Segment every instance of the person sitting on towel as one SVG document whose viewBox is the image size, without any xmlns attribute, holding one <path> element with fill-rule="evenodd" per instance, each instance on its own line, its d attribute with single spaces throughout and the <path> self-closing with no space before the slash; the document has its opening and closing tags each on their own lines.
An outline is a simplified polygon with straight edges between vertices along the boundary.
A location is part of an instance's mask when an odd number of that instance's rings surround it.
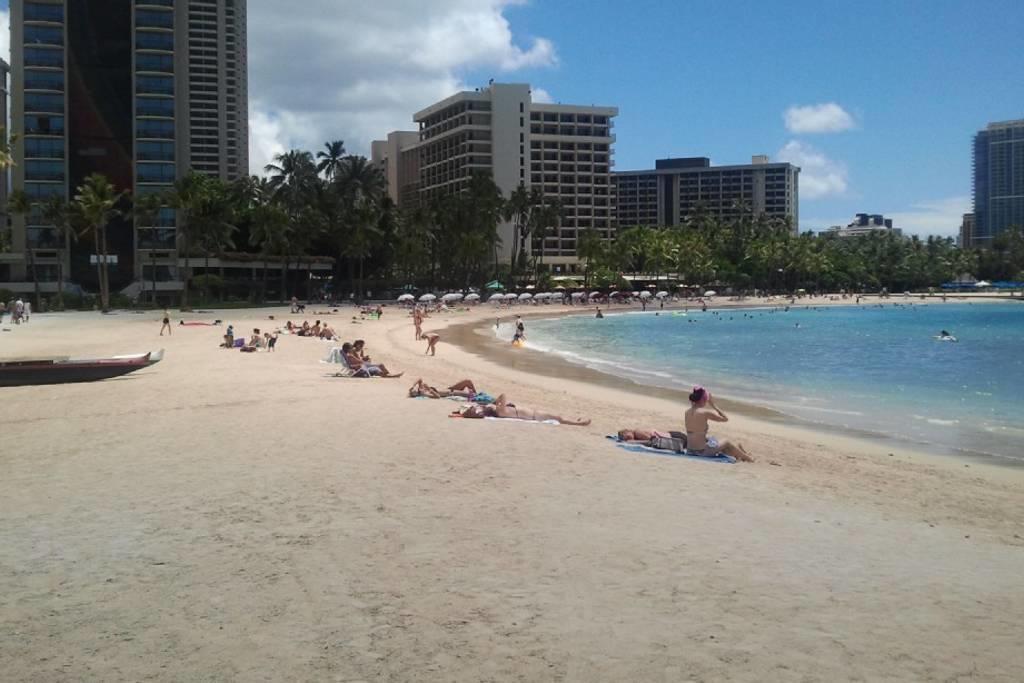
<svg viewBox="0 0 1024 683">
<path fill-rule="evenodd" d="M 720 422 L 727 422 L 728 418 L 713 402 L 710 392 L 700 386 L 695 386 L 689 397 L 691 405 L 685 414 L 685 422 L 689 452 L 697 454 L 711 456 L 721 453 L 728 455 L 739 461 L 753 462 L 754 458 L 739 443 L 733 444 L 727 441 L 718 442 L 708 436 L 709 421 Z"/>
<path fill-rule="evenodd" d="M 555 421 L 561 424 L 576 426 L 586 426 L 590 424 L 590 419 L 581 418 L 577 420 L 573 420 L 554 414 L 518 406 L 508 403 L 505 395 L 501 394 L 493 404 L 483 405 L 473 405 L 467 406 L 458 412 L 462 417 L 478 419 L 488 417 L 525 420 L 530 421 Z"/>
</svg>

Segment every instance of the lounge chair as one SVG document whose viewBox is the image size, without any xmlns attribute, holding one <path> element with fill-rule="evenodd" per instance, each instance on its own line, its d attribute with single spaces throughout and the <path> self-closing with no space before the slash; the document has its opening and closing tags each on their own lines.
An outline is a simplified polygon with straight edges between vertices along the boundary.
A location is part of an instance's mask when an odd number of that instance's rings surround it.
<svg viewBox="0 0 1024 683">
<path fill-rule="evenodd" d="M 371 377 L 368 371 L 363 368 L 354 369 L 348 363 L 340 347 L 332 347 L 326 358 L 321 361 L 323 363 L 332 364 L 336 364 L 340 366 L 334 373 L 333 377 L 358 377 L 360 378 Z"/>
</svg>

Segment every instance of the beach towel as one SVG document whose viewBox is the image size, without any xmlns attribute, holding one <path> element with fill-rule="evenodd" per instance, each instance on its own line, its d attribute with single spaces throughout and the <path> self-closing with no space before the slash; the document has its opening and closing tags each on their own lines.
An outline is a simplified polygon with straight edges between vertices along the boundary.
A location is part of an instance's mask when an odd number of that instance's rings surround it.
<svg viewBox="0 0 1024 683">
<path fill-rule="evenodd" d="M 624 442 L 619 440 L 617 436 L 609 434 L 606 438 L 615 442 L 618 447 L 631 452 L 673 457 L 695 459 L 705 461 L 735 464 L 737 460 L 723 453 L 710 456 L 685 451 L 679 452 L 654 448 L 643 444 L 642 442 Z"/>
</svg>

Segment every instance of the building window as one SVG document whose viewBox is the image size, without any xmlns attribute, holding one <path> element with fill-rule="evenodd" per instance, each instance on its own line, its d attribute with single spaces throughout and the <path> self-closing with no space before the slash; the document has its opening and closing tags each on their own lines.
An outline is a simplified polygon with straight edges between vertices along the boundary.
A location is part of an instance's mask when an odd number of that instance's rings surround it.
<svg viewBox="0 0 1024 683">
<path fill-rule="evenodd" d="M 27 196 L 34 201 L 44 201 L 50 197 L 55 196 L 66 198 L 65 185 L 58 183 L 49 183 L 27 182 L 24 185 L 24 190 Z"/>
<path fill-rule="evenodd" d="M 173 8 L 174 4 L 174 0 L 135 0 L 135 5 L 143 5 L 156 6 L 171 7 Z"/>
<path fill-rule="evenodd" d="M 174 37 L 173 33 L 163 32 L 141 31 L 136 31 L 136 48 L 143 49 L 148 49 L 169 51 L 173 51 L 174 47 Z"/>
<path fill-rule="evenodd" d="M 26 180 L 38 180 L 61 181 L 65 179 L 64 161 L 42 160 L 29 159 L 25 161 L 25 176 Z"/>
<path fill-rule="evenodd" d="M 174 90 L 174 82 L 172 77 L 166 76 L 141 75 L 136 77 L 136 92 L 140 94 L 173 94 Z"/>
<path fill-rule="evenodd" d="M 169 98 L 159 98 L 139 97 L 136 101 L 136 114 L 140 116 L 149 116 L 170 117 L 174 117 L 174 100 Z"/>
<path fill-rule="evenodd" d="M 175 157 L 175 146 L 173 142 L 141 141 L 137 143 L 137 159 L 143 161 L 174 161 Z"/>
<path fill-rule="evenodd" d="M 64 140 L 61 138 L 26 138 L 24 142 L 26 158 L 51 158 L 62 159 L 64 156 Z"/>
<path fill-rule="evenodd" d="M 139 120 L 137 123 L 137 138 L 174 139 L 174 122 L 162 120 Z"/>
<path fill-rule="evenodd" d="M 36 21 L 63 22 L 63 5 L 35 2 L 25 2 L 23 12 L 25 21 Z"/>
<path fill-rule="evenodd" d="M 137 53 L 135 58 L 136 66 L 136 71 L 150 71 L 174 73 L 173 55 L 150 53 Z"/>
<path fill-rule="evenodd" d="M 52 45 L 63 46 L 64 42 L 63 29 L 58 27 L 31 25 L 25 25 L 23 36 L 25 45 Z"/>
<path fill-rule="evenodd" d="M 64 116 L 56 116 L 29 114 L 24 117 L 24 134 L 52 135 L 63 135 L 64 131 Z"/>
<path fill-rule="evenodd" d="M 163 228 L 141 228 L 137 230 L 138 240 L 137 247 L 140 249 L 174 249 L 176 245 L 176 230 Z M 148 275 L 146 279 L 151 279 Z"/>
<path fill-rule="evenodd" d="M 52 49 L 37 47 L 26 47 L 24 51 L 24 66 L 64 67 L 64 54 L 63 49 Z"/>
<path fill-rule="evenodd" d="M 177 271 L 176 267 L 161 265 L 156 266 L 145 264 L 143 266 L 143 280 L 154 281 L 153 273 L 155 268 L 155 281 L 160 282 L 175 281 L 177 278 Z M 162 248 L 174 249 L 173 243 L 171 246 Z"/>
<path fill-rule="evenodd" d="M 173 28 L 173 13 L 159 10 L 152 10 L 136 9 L 136 27 L 143 27 Z"/>
<path fill-rule="evenodd" d="M 24 72 L 24 85 L 26 90 L 51 90 L 64 92 L 64 73 L 60 71 L 46 71 L 27 69 Z"/>
<path fill-rule="evenodd" d="M 24 108 L 26 112 L 57 113 L 64 113 L 64 96 L 61 94 L 27 93 L 24 97 Z"/>
<path fill-rule="evenodd" d="M 173 182 L 175 178 L 175 166 L 171 163 L 147 163 L 143 164 L 139 164 L 137 168 L 138 182 L 149 182 L 164 183 Z"/>
</svg>

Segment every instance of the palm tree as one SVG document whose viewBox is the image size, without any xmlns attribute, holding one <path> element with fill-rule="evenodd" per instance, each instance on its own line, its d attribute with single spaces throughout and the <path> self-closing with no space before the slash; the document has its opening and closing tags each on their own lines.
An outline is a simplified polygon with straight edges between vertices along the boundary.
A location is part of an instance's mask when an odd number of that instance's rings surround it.
<svg viewBox="0 0 1024 683">
<path fill-rule="evenodd" d="M 76 234 L 72 227 L 73 214 L 71 205 L 66 202 L 62 197 L 55 195 L 50 197 L 42 206 L 42 217 L 45 222 L 53 226 L 58 247 L 57 280 L 57 298 L 56 305 L 58 310 L 63 310 L 64 306 L 63 294 L 64 286 L 64 259 L 69 240 L 75 238 Z"/>
<path fill-rule="evenodd" d="M 8 213 L 15 215 L 28 216 L 32 210 L 32 202 L 28 195 L 22 190 L 16 190 L 9 195 L 7 209 Z M 35 263 L 35 245 L 30 244 L 26 244 L 26 255 L 28 259 L 28 264 L 34 286 L 34 305 L 39 309 L 40 290 Z M 0 157 L 6 152 L 0 150 Z M 0 161 L 0 168 L 4 164 Z"/>
<path fill-rule="evenodd" d="M 378 223 L 382 216 L 382 209 L 379 203 L 372 197 L 364 195 L 358 197 L 352 208 L 351 221 L 352 228 L 349 242 L 346 251 L 346 256 L 357 260 L 359 268 L 358 273 L 359 282 L 358 297 L 361 302 L 364 292 L 364 266 L 365 258 L 370 255 L 374 243 L 374 239 L 379 233 Z"/>
<path fill-rule="evenodd" d="M 107 312 L 110 306 L 109 295 L 108 261 L 106 229 L 110 221 L 122 213 L 117 207 L 125 195 L 125 191 L 118 191 L 103 174 L 92 173 L 78 189 L 75 199 L 77 210 L 81 216 L 84 224 L 84 233 L 92 233 L 97 252 L 98 260 L 97 264 L 101 301 L 101 310 Z"/>
<path fill-rule="evenodd" d="M 139 228 L 150 228 L 156 225 L 160 210 L 166 206 L 168 200 L 160 194 L 134 195 L 131 209 L 137 236 Z M 156 274 L 154 269 L 152 276 L 152 304 L 156 304 Z M 145 278 L 142 279 L 144 286 Z"/>
<path fill-rule="evenodd" d="M 261 289 L 261 301 L 266 302 L 267 277 L 269 256 L 282 252 L 281 245 L 286 238 L 286 233 L 289 227 L 289 216 L 285 209 L 277 203 L 270 201 L 264 201 L 253 207 L 250 213 L 250 231 L 249 240 L 251 246 L 258 247 L 263 258 L 263 273 Z"/>
<path fill-rule="evenodd" d="M 273 163 L 267 165 L 264 170 L 270 174 L 269 184 L 273 191 L 275 198 L 290 206 L 296 206 L 311 199 L 312 182 L 316 177 L 316 166 L 313 160 L 313 156 L 309 151 L 295 150 L 276 155 Z"/>
<path fill-rule="evenodd" d="M 605 251 L 605 245 L 598 232 L 591 228 L 577 232 L 576 249 L 578 258 L 585 261 L 584 288 L 589 285 L 591 270 L 594 264 L 601 259 Z"/>
<path fill-rule="evenodd" d="M 345 152 L 344 142 L 340 140 L 325 143 L 324 150 L 317 152 L 316 157 L 318 160 L 316 167 L 317 172 L 321 174 L 328 180 L 333 180 L 337 175 L 341 168 Z"/>
</svg>

